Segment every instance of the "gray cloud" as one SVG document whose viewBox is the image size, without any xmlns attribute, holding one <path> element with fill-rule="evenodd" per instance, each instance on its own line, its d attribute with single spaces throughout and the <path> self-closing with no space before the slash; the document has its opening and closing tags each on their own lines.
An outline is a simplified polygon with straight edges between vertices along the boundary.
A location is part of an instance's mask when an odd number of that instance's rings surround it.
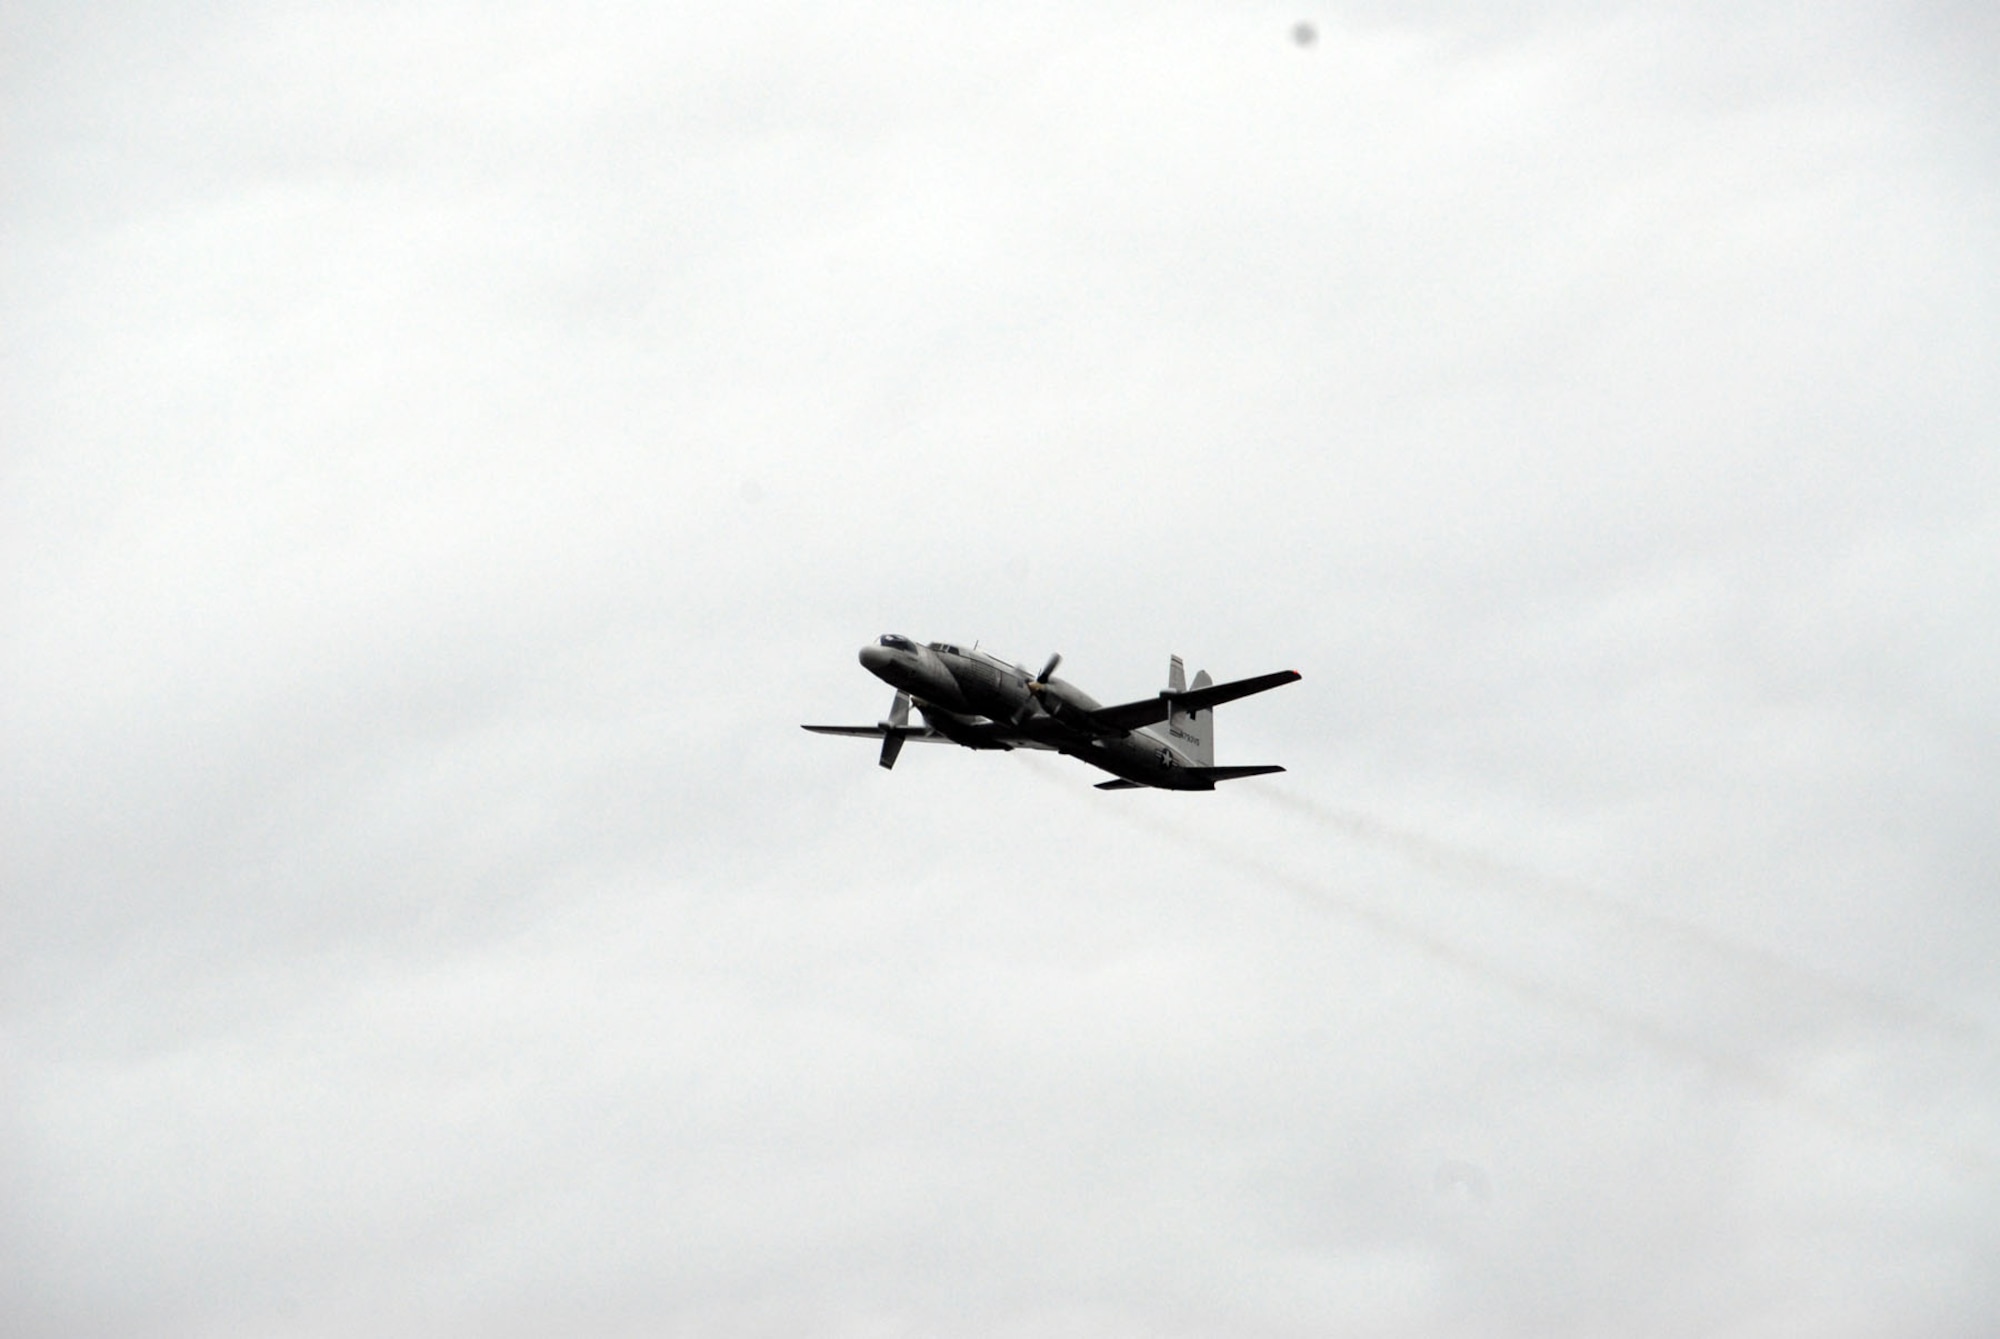
<svg viewBox="0 0 2000 1339">
<path fill-rule="evenodd" d="M 1443 7 L 826 12 L 404 9 L 24 10 L 6 55 L 5 352 L 4 969 L 0 1309 L 10 1333 L 936 1333 L 1985 1334 L 1993 1325 L 1995 779 L 1995 209 L 1988 26 L 1948 6 L 1513 8 L 1471 21 Z M 1064 763 L 911 748 L 895 771 L 795 725 L 882 712 L 853 648 L 888 628 L 1045 657 L 1110 699 L 1153 692 L 1171 650 L 1224 675 L 1296 666 L 1305 683 L 1222 712 L 1222 755 L 1292 769 L 1212 796 L 1100 795 Z"/>
</svg>

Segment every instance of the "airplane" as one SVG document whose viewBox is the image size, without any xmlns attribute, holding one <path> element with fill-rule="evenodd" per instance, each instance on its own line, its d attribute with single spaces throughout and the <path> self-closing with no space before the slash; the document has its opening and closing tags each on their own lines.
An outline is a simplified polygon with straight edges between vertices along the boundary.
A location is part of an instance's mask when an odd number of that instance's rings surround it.
<svg viewBox="0 0 2000 1339">
<path fill-rule="evenodd" d="M 1299 680 L 1300 673 L 1287 670 L 1216 685 L 1203 670 L 1188 685 L 1180 656 L 1171 656 L 1167 689 L 1152 697 L 1106 707 L 1055 675 L 1062 656 L 1053 654 L 1037 675 L 982 650 L 938 642 L 922 644 L 892 632 L 860 650 L 860 664 L 896 689 L 887 719 L 874 726 L 804 725 L 814 733 L 882 739 L 879 766 L 892 769 L 905 741 L 952 743 L 980 750 L 1040 749 L 1060 752 L 1111 773 L 1114 779 L 1096 785 L 1103 790 L 1154 788 L 1207 792 L 1219 781 L 1284 771 L 1279 765 L 1214 766 L 1211 710 L 1217 705 Z M 914 704 L 924 724 L 911 725 L 909 715 Z"/>
</svg>

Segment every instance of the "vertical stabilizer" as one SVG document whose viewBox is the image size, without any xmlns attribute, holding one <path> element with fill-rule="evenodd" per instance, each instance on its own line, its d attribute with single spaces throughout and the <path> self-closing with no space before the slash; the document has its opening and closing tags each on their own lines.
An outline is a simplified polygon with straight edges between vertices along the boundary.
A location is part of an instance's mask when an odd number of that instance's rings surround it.
<svg viewBox="0 0 2000 1339">
<path fill-rule="evenodd" d="M 1169 737 L 1177 749 L 1195 766 L 1212 766 L 1215 757 L 1212 728 L 1212 708 L 1187 713 L 1175 707 L 1170 712 L 1167 723 Z M 1174 657 L 1170 669 L 1169 694 L 1176 694 L 1189 690 L 1182 685 L 1183 668 L 1179 657 Z M 1196 672 L 1191 689 L 1197 690 L 1210 686 L 1213 680 L 1205 670 Z"/>
<path fill-rule="evenodd" d="M 1171 655 L 1167 687 L 1169 693 L 1179 693 L 1186 690 L 1184 667 L 1182 659 L 1177 655 Z"/>
</svg>

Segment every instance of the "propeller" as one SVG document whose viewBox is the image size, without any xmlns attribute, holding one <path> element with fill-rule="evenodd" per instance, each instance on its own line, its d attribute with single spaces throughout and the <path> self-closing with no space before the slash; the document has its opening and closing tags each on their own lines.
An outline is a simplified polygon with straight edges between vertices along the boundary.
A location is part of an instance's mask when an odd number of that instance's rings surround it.
<svg viewBox="0 0 2000 1339">
<path fill-rule="evenodd" d="M 1029 698 L 1015 718 L 1017 724 L 1037 710 L 1051 716 L 1056 715 L 1060 707 L 1060 699 L 1051 697 L 1045 698 L 1044 693 L 1062 659 L 1061 653 L 1052 653 L 1039 674 L 1025 683 Z"/>
<path fill-rule="evenodd" d="M 885 769 L 892 768 L 900 752 L 907 731 L 911 701 L 907 692 L 898 690 L 893 698 L 890 714 L 881 724 L 884 731 L 879 765 Z"/>
</svg>

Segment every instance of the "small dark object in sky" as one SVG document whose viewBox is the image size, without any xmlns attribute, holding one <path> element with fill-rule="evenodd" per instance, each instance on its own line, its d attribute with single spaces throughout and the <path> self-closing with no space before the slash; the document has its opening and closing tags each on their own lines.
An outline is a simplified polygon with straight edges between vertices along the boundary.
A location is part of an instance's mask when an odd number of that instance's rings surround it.
<svg viewBox="0 0 2000 1339">
<path fill-rule="evenodd" d="M 1316 31 L 1313 24 L 1302 21 L 1295 24 L 1292 30 L 1292 37 L 1295 43 L 1302 48 L 1310 46 L 1316 41 Z"/>
<path fill-rule="evenodd" d="M 1485 1204 L 1490 1198 L 1490 1188 L 1486 1174 L 1475 1164 L 1459 1160 L 1450 1160 L 1439 1165 L 1435 1178 L 1435 1188 L 1439 1194 L 1470 1204 Z"/>
</svg>

